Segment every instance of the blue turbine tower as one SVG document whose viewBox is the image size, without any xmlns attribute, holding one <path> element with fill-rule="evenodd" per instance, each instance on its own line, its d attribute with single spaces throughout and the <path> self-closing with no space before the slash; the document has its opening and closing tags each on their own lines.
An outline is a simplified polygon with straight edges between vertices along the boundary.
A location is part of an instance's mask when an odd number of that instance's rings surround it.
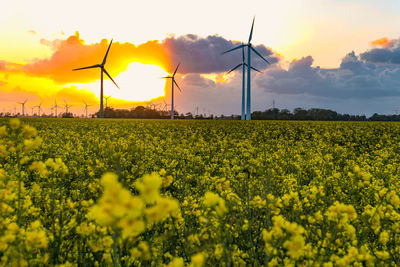
<svg viewBox="0 0 400 267">
<path fill-rule="evenodd" d="M 241 116 L 241 120 L 245 120 L 246 119 L 245 106 L 245 74 L 246 66 L 249 66 L 245 63 L 244 46 L 242 46 L 242 63 L 238 64 L 238 65 L 228 72 L 228 74 L 233 71 L 242 66 L 242 105 Z M 256 70 L 254 71 L 260 72 L 260 71 L 253 67 L 250 68 L 254 70 Z M 223 54 L 228 52 L 229 51 L 223 53 Z"/>
<path fill-rule="evenodd" d="M 247 44 L 243 44 L 241 45 L 226 51 L 223 53 L 227 53 L 241 48 L 247 47 L 248 54 L 247 71 L 247 103 L 246 116 L 246 120 L 251 120 L 251 69 L 253 69 L 251 66 L 251 51 L 252 51 L 266 62 L 269 64 L 271 64 L 252 46 L 251 42 L 253 31 L 255 18 L 254 16 L 251 29 L 249 39 Z"/>
</svg>

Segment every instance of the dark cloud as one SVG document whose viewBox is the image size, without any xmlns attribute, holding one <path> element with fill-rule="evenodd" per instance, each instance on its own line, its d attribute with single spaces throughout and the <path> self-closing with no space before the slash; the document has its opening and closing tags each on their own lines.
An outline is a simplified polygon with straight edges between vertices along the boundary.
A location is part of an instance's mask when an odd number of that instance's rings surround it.
<svg viewBox="0 0 400 267">
<path fill-rule="evenodd" d="M 178 62 L 182 62 L 181 73 L 215 73 L 227 71 L 237 65 L 242 61 L 242 54 L 241 49 L 222 55 L 223 52 L 242 44 L 231 41 L 219 36 L 214 35 L 203 38 L 192 34 L 176 37 L 178 38 L 172 37 L 167 38 L 162 42 L 162 46 L 170 53 L 173 64 L 174 65 L 178 64 Z M 259 45 L 254 48 L 272 63 L 277 63 L 279 59 L 272 50 L 263 45 Z M 253 53 L 252 56 L 252 65 L 257 68 L 264 69 L 269 66 L 260 58 Z"/>
<path fill-rule="evenodd" d="M 359 59 L 353 51 L 343 58 L 340 67 L 335 69 L 324 69 L 312 66 L 313 60 L 311 56 L 305 57 L 290 63 L 288 70 L 283 69 L 278 66 L 267 70 L 262 75 L 258 75 L 257 80 L 257 85 L 263 88 L 267 91 L 279 94 L 304 94 L 313 96 L 333 98 L 358 98 L 362 99 L 369 98 L 396 96 L 400 96 L 400 66 L 394 65 L 377 65 Z"/>
<path fill-rule="evenodd" d="M 360 58 L 366 62 L 377 63 L 396 64 L 400 64 L 400 39 L 394 39 L 390 40 L 387 38 L 382 38 L 373 42 L 372 41 L 372 45 L 380 47 L 378 48 L 374 48 L 365 52 L 360 54 Z"/>
<path fill-rule="evenodd" d="M 205 87 L 214 86 L 215 84 L 215 82 L 209 79 L 207 79 L 203 77 L 199 74 L 189 74 L 184 76 L 184 82 L 186 86 L 193 87 L 191 86 L 198 87 Z"/>
</svg>

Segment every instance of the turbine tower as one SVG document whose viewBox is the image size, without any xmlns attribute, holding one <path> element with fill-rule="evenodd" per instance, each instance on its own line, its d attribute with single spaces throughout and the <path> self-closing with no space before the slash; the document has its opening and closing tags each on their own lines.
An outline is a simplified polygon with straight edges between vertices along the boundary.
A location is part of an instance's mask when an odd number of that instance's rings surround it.
<svg viewBox="0 0 400 267">
<path fill-rule="evenodd" d="M 174 119 L 174 83 L 181 92 L 181 90 L 179 86 L 176 82 L 174 77 L 180 65 L 180 63 L 179 63 L 174 72 L 171 76 L 161 77 L 167 79 L 171 79 L 172 88 L 171 105 L 171 119 Z"/>
<path fill-rule="evenodd" d="M 244 46 L 242 46 L 242 63 L 239 64 L 228 72 L 227 74 L 235 70 L 241 66 L 242 66 L 242 107 L 241 116 L 241 120 L 245 120 L 246 119 L 245 104 L 245 74 L 246 66 L 249 66 L 245 63 Z M 254 70 L 256 70 L 254 71 L 260 72 L 260 71 L 253 67 L 250 68 Z M 229 51 L 222 53 L 224 54 L 228 52 Z"/>
<path fill-rule="evenodd" d="M 24 106 L 28 99 L 27 99 L 23 102 L 17 102 L 22 105 L 22 117 L 24 117 Z"/>
<path fill-rule="evenodd" d="M 248 56 L 247 61 L 248 59 L 247 66 L 247 99 L 246 116 L 246 120 L 251 120 L 251 68 L 252 70 L 251 63 L 251 51 L 252 51 L 266 62 L 269 64 L 271 64 L 252 46 L 251 42 L 253 31 L 255 18 L 254 16 L 251 29 L 248 42 L 247 44 L 243 44 L 241 45 L 226 51 L 223 53 L 227 53 L 244 47 L 247 47 Z"/>
<path fill-rule="evenodd" d="M 92 66 L 85 67 L 74 69 L 72 70 L 74 71 L 78 70 L 96 68 L 100 68 L 101 70 L 101 77 L 100 96 L 100 110 L 99 114 L 100 118 L 104 118 L 103 103 L 103 72 L 106 74 L 117 87 L 119 89 L 118 85 L 116 83 L 109 74 L 106 70 L 104 66 L 105 66 L 107 57 L 113 40 L 111 40 L 110 44 L 108 47 L 107 51 L 103 60 L 101 64 L 92 65 Z"/>
</svg>

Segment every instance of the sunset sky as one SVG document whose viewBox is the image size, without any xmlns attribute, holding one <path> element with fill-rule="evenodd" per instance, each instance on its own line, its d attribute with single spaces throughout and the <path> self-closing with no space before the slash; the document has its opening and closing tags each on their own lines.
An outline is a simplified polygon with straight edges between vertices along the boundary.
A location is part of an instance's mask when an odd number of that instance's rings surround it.
<svg viewBox="0 0 400 267">
<path fill-rule="evenodd" d="M 176 79 L 183 92 L 176 91 L 176 109 L 180 112 L 193 112 L 199 107 L 199 113 L 229 114 L 240 114 L 241 102 L 241 72 L 225 73 L 242 61 L 240 52 L 221 55 L 222 52 L 248 39 L 252 18 L 256 16 L 252 44 L 273 64 L 267 65 L 253 56 L 254 66 L 263 71 L 259 74 L 252 73 L 252 110 L 264 110 L 272 107 L 273 99 L 278 108 L 328 108 L 343 113 L 370 115 L 374 113 L 393 114 L 400 106 L 400 0 L 342 0 L 234 1 L 216 0 L 190 1 L 186 0 L 154 1 L 119 0 L 115 1 L 89 0 L 56 1 L 52 0 L 15 0 L 3 3 L 0 13 L 0 112 L 21 112 L 21 105 L 16 103 L 28 99 L 25 110 L 29 115 L 34 107 L 42 101 L 43 113 L 49 113 L 55 99 L 60 106 L 66 102 L 73 106 L 69 109 L 75 113 L 83 113 L 85 101 L 90 104 L 89 113 L 97 112 L 99 103 L 100 71 L 96 69 L 72 72 L 72 69 L 101 63 L 110 40 L 114 39 L 106 66 L 107 70 L 121 88 L 117 89 L 109 80 L 105 79 L 104 95 L 111 96 L 108 105 L 114 107 L 128 108 L 141 104 L 171 102 L 170 82 L 159 78 L 172 72 L 177 64 L 182 62 Z"/>
</svg>

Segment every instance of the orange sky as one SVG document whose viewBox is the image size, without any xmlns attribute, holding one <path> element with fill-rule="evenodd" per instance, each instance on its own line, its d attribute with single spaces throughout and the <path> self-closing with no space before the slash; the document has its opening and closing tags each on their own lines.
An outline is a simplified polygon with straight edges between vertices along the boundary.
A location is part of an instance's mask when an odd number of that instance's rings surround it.
<svg viewBox="0 0 400 267">
<path fill-rule="evenodd" d="M 110 42 L 105 39 L 93 44 L 86 43 L 77 32 L 65 39 L 59 39 L 51 40 L 41 39 L 40 43 L 50 48 L 52 52 L 51 57 L 37 58 L 21 64 L 4 61 L 0 61 L 0 85 L 3 96 L 1 99 L 11 103 L 6 107 L 10 109 L 17 104 L 14 102 L 23 102 L 26 98 L 33 106 L 43 102 L 44 106 L 52 106 L 55 100 L 63 104 L 64 100 L 73 105 L 82 105 L 82 100 L 90 104 L 98 105 L 97 93 L 78 86 L 87 83 L 99 83 L 100 75 L 99 69 L 92 69 L 81 71 L 72 71 L 72 69 L 101 63 Z M 114 40 L 107 59 L 106 69 L 118 84 L 118 75 L 126 71 L 129 63 L 134 62 L 158 66 L 168 72 L 173 72 L 168 53 L 157 41 L 150 41 L 137 46 L 129 42 L 121 43 Z M 144 103 L 113 99 L 113 104 L 120 106 L 130 106 Z M 99 90 L 99 84 L 94 90 Z"/>
</svg>

